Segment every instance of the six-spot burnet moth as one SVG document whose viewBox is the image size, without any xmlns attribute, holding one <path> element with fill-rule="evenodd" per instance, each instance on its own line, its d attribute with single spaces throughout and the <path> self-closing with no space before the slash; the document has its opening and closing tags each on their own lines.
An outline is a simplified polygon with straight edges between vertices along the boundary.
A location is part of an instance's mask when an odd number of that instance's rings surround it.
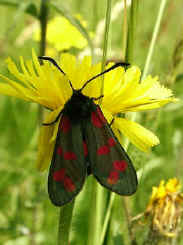
<svg viewBox="0 0 183 245">
<path fill-rule="evenodd" d="M 50 168 L 48 179 L 48 190 L 49 196 L 53 204 L 57 206 L 61 206 L 71 201 L 81 190 L 87 175 L 93 174 L 100 184 L 112 191 L 120 195 L 131 195 L 137 190 L 137 178 L 135 170 L 130 159 L 115 136 L 109 124 L 105 118 L 99 106 L 94 102 L 102 97 L 96 98 L 91 98 L 82 94 L 82 90 L 94 79 L 120 66 L 125 66 L 128 64 L 122 63 L 117 63 L 108 69 L 85 82 L 83 86 L 77 90 L 73 88 L 72 83 L 68 80 L 73 92 L 71 98 L 65 103 L 64 107 L 55 120 L 49 124 L 43 124 L 46 126 L 54 123 L 60 119 L 56 141 Z M 54 65 L 65 75 L 64 72 L 52 58 L 44 56 L 39 58 L 44 60 L 48 60 Z"/>
</svg>

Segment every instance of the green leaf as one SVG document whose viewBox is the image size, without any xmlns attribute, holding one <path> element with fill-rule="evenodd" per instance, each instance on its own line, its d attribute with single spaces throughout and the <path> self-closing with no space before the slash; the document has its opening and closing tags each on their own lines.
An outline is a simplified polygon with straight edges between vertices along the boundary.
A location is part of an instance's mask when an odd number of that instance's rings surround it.
<svg viewBox="0 0 183 245">
<path fill-rule="evenodd" d="M 19 3 L 15 0 L 1 0 L 0 3 L 0 4 L 4 5 L 13 6 L 17 6 L 18 4 Z"/>
<path fill-rule="evenodd" d="M 36 5 L 31 1 L 27 2 L 28 3 L 22 2 L 21 2 L 14 0 L 0 0 L 0 4 L 2 5 L 6 5 L 12 7 L 20 9 L 23 8 L 23 11 L 28 14 L 32 15 L 34 17 L 38 18 L 38 13 Z M 24 6 L 26 7 L 21 7 Z"/>
<path fill-rule="evenodd" d="M 29 4 L 26 9 L 26 12 L 34 17 L 38 18 L 38 11 L 36 5 L 33 3 L 29 3 Z"/>
<path fill-rule="evenodd" d="M 82 35 L 87 39 L 89 47 L 90 47 L 92 55 L 93 53 L 93 46 L 92 41 L 87 31 L 83 25 L 81 24 L 79 20 L 72 15 L 71 14 L 60 2 L 59 5 L 56 3 L 52 2 L 48 3 L 58 12 L 66 18 L 71 24 L 75 26 Z"/>
<path fill-rule="evenodd" d="M 183 81 L 183 73 L 179 74 L 176 76 L 175 82 L 179 82 Z"/>
</svg>

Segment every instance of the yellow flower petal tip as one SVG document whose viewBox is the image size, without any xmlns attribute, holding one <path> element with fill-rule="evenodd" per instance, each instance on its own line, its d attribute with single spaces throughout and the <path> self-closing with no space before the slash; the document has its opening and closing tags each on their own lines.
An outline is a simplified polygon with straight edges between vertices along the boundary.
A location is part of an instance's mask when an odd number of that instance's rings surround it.
<svg viewBox="0 0 183 245">
<path fill-rule="evenodd" d="M 63 54 L 58 63 L 66 74 L 64 76 L 54 65 L 45 60 L 41 66 L 34 50 L 32 50 L 32 60 L 24 60 L 21 56 L 20 61 L 20 70 L 10 58 L 7 59 L 8 69 L 15 79 L 12 80 L 2 75 L 0 77 L 3 81 L 0 85 L 0 93 L 37 103 L 50 110 L 50 114 L 46 118 L 45 122 L 52 122 L 61 111 L 66 103 L 72 95 L 71 83 L 73 88 L 80 89 L 85 82 L 101 72 L 101 63 L 93 65 L 91 62 L 91 57 L 85 57 L 83 60 L 79 61 L 73 56 L 69 54 Z M 135 145 L 142 151 L 147 152 L 154 146 L 159 144 L 159 139 L 153 133 L 136 123 L 126 119 L 118 117 L 119 113 L 143 111 L 160 107 L 168 103 L 178 101 L 172 94 L 171 90 L 164 87 L 158 82 L 158 78 L 149 76 L 140 82 L 141 71 L 138 67 L 134 66 L 126 70 L 120 67 L 105 74 L 104 79 L 104 86 L 102 103 L 100 105 L 103 112 L 109 124 L 115 118 L 112 128 L 121 143 L 121 137 L 120 133 L 124 134 Z M 53 147 L 56 139 L 58 124 L 54 127 L 49 127 L 41 130 L 41 142 L 39 145 L 39 159 L 38 163 L 39 169 L 45 169 L 48 165 L 50 158 L 53 149 L 49 151 L 49 155 L 46 161 L 44 157 L 48 152 L 48 147 Z M 82 91 L 84 95 L 91 97 L 99 97 L 101 94 L 101 81 L 100 77 L 90 82 Z M 109 63 L 108 68 L 112 65 Z"/>
</svg>

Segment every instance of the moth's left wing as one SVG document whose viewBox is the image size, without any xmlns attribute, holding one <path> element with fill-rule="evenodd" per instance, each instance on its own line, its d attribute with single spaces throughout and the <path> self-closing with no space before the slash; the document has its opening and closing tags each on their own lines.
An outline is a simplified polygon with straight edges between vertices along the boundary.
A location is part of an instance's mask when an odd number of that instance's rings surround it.
<svg viewBox="0 0 183 245">
<path fill-rule="evenodd" d="M 48 190 L 49 196 L 53 204 L 57 206 L 61 206 L 66 204 L 69 202 L 79 193 L 83 186 L 87 172 L 87 168 L 85 160 L 84 152 L 84 148 L 83 136 L 81 126 L 82 125 L 73 123 L 67 115 L 63 114 L 60 122 L 56 142 L 48 178 Z"/>
<path fill-rule="evenodd" d="M 86 143 L 88 147 L 89 151 L 88 151 L 91 168 L 91 172 L 103 186 L 121 195 L 131 195 L 136 191 L 137 187 L 137 179 L 136 172 L 129 157 L 115 136 L 110 126 L 107 122 L 99 106 L 96 106 L 95 109 L 91 112 L 91 116 L 89 120 L 85 125 L 85 133 Z"/>
</svg>

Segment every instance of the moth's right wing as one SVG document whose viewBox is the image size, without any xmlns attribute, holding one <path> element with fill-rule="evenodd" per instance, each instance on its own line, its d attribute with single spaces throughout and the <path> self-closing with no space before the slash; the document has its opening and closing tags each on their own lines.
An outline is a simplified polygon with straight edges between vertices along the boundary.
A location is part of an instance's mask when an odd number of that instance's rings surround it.
<svg viewBox="0 0 183 245">
<path fill-rule="evenodd" d="M 110 126 L 107 122 L 99 106 L 96 105 L 95 109 L 91 113 L 91 117 L 86 125 L 85 130 L 86 143 L 89 149 L 89 160 L 91 168 L 91 172 L 102 185 L 112 191 L 118 194 L 123 195 L 130 195 L 134 193 L 137 189 L 137 185 L 138 185 L 136 172 L 129 157 L 115 136 Z"/>
</svg>

